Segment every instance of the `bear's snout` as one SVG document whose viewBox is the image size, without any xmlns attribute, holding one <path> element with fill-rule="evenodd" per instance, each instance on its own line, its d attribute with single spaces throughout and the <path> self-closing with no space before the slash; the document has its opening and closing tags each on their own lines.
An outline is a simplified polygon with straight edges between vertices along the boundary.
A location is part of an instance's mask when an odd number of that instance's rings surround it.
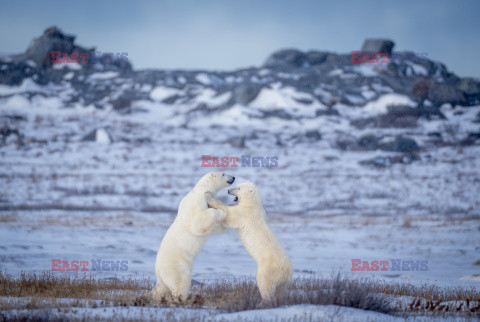
<svg viewBox="0 0 480 322">
<path fill-rule="evenodd" d="M 230 177 L 232 178 L 228 180 L 227 183 L 231 184 L 235 181 L 235 177 Z"/>
</svg>

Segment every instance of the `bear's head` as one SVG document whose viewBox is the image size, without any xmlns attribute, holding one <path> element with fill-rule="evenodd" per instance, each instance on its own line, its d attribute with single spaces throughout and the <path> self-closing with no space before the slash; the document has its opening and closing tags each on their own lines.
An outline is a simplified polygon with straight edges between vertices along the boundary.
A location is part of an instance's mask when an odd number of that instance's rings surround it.
<svg viewBox="0 0 480 322">
<path fill-rule="evenodd" d="M 197 186 L 202 187 L 205 191 L 209 191 L 216 194 L 222 189 L 227 187 L 231 185 L 234 181 L 235 177 L 225 174 L 221 172 L 211 172 L 203 176 L 197 184 Z"/>
<path fill-rule="evenodd" d="M 235 196 L 234 202 L 235 200 L 242 204 L 247 205 L 261 204 L 260 191 L 254 183 L 248 181 L 228 190 L 228 194 Z"/>
</svg>

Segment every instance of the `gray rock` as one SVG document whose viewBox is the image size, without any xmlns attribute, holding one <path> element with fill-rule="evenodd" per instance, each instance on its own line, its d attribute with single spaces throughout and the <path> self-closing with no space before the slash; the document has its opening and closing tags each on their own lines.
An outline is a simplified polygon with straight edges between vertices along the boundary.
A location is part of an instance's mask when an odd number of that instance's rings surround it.
<svg viewBox="0 0 480 322">
<path fill-rule="evenodd" d="M 376 126 L 384 128 L 391 127 L 406 128 L 417 127 L 417 119 L 421 116 L 421 112 L 418 108 L 414 108 L 407 106 L 388 106 L 387 108 L 388 110 L 386 114 L 378 116 L 376 122 Z"/>
<path fill-rule="evenodd" d="M 390 166 L 394 164 L 402 163 L 403 164 L 409 164 L 420 159 L 418 155 L 414 154 L 405 154 L 407 155 L 391 156 L 381 156 L 377 157 L 367 160 L 360 161 L 359 164 L 366 166 L 368 166 L 378 168 L 384 168 Z"/>
<path fill-rule="evenodd" d="M 93 49 L 87 49 L 74 45 L 75 36 L 64 34 L 61 30 L 56 27 L 50 27 L 44 31 L 43 35 L 32 40 L 25 53 L 25 58 L 31 60 L 40 66 L 46 66 L 51 65 L 51 51 L 59 51 L 70 54 L 74 52 L 87 52 Z"/>
<path fill-rule="evenodd" d="M 10 128 L 8 125 L 3 126 L 5 127 L 0 128 L 1 144 L 3 145 L 7 144 L 7 138 L 10 136 L 16 136 L 16 142 L 18 146 L 22 146 L 25 144 L 24 141 L 24 135 L 17 129 Z"/>
<path fill-rule="evenodd" d="M 480 104 L 480 82 L 472 78 L 463 78 L 458 81 L 456 88 L 459 90 L 464 94 L 465 98 L 467 101 L 467 105 L 471 106 Z"/>
<path fill-rule="evenodd" d="M 244 105 L 248 104 L 256 98 L 261 88 L 262 87 L 258 85 L 250 82 L 245 82 L 237 85 L 233 90 L 233 100 L 237 103 Z"/>
<path fill-rule="evenodd" d="M 378 142 L 382 138 L 372 134 L 368 134 L 363 136 L 357 140 L 357 147 L 355 148 L 362 150 L 377 150 L 378 148 Z"/>
<path fill-rule="evenodd" d="M 364 52 L 370 53 L 374 52 L 383 53 L 387 53 L 391 56 L 393 48 L 395 44 L 392 40 L 384 39 L 366 39 L 363 44 L 362 47 L 361 51 Z"/>
<path fill-rule="evenodd" d="M 228 142 L 234 147 L 239 148 L 244 148 L 247 146 L 245 145 L 246 137 L 244 136 L 238 136 L 240 137 L 235 137 L 231 138 Z"/>
<path fill-rule="evenodd" d="M 326 109 L 318 109 L 315 111 L 315 115 L 316 117 L 321 116 L 338 116 L 340 115 L 336 109 L 334 107 L 330 106 Z"/>
<path fill-rule="evenodd" d="M 310 51 L 306 53 L 306 59 L 307 63 L 311 66 L 313 66 L 324 63 L 326 60 L 329 54 L 330 53 L 315 51 Z"/>
<path fill-rule="evenodd" d="M 472 78 L 462 78 L 457 85 L 457 89 L 468 95 L 477 95 L 477 97 L 480 93 L 480 82 L 479 82 Z"/>
<path fill-rule="evenodd" d="M 331 65 L 333 68 L 341 66 L 349 65 L 351 64 L 352 58 L 351 54 L 328 54 L 326 58 L 326 64 Z"/>
<path fill-rule="evenodd" d="M 92 131 L 86 135 L 82 138 L 82 141 L 89 142 L 109 143 L 113 143 L 113 138 L 107 130 L 103 128 L 99 128 Z"/>
<path fill-rule="evenodd" d="M 460 143 L 461 145 L 465 146 L 469 146 L 475 144 L 479 139 L 480 141 L 480 132 L 471 132 L 473 133 L 468 133 L 467 137 L 463 139 Z"/>
<path fill-rule="evenodd" d="M 263 66 L 266 67 L 302 67 L 307 60 L 307 55 L 300 51 L 295 49 L 284 49 L 286 50 L 281 50 L 274 53 L 269 57 L 268 57 Z"/>
<path fill-rule="evenodd" d="M 306 140 L 317 141 L 322 139 L 322 136 L 320 132 L 316 130 L 310 130 L 305 133 L 305 137 L 308 139 Z"/>
<path fill-rule="evenodd" d="M 395 152 L 410 153 L 419 151 L 420 149 L 418 145 L 415 140 L 401 136 L 397 136 L 394 141 L 390 142 L 384 143 L 379 144 L 378 148 L 385 151 Z"/>
<path fill-rule="evenodd" d="M 442 104 L 449 103 L 453 105 L 466 105 L 467 101 L 463 93 L 458 89 L 453 86 L 441 83 L 435 83 L 431 82 L 428 92 L 427 99 L 431 102 L 436 106 L 441 106 Z"/>
</svg>

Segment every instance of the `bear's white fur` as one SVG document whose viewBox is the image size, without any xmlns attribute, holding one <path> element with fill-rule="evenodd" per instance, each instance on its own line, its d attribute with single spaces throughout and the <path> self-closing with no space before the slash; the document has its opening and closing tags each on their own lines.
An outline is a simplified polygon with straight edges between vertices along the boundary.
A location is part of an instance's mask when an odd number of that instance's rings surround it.
<svg viewBox="0 0 480 322">
<path fill-rule="evenodd" d="M 178 209 L 178 213 L 175 220 L 166 233 L 162 241 L 156 258 L 155 269 L 157 281 L 152 293 L 154 300 L 158 301 L 171 296 L 174 301 L 183 301 L 187 299 L 191 284 L 191 273 L 194 260 L 210 236 L 214 232 L 220 232 L 224 230 L 222 224 L 226 217 L 225 211 L 208 208 L 205 196 L 206 191 L 215 195 L 222 189 L 232 184 L 235 178 L 219 172 L 211 172 L 202 177 L 195 186 L 181 201 Z"/>
<path fill-rule="evenodd" d="M 293 268 L 291 261 L 266 222 L 266 213 L 262 205 L 259 190 L 254 183 L 247 182 L 230 189 L 227 193 L 236 196 L 235 200 L 240 202 L 234 206 L 225 206 L 221 202 L 214 198 L 213 194 L 206 193 L 206 197 L 208 205 L 213 208 L 226 211 L 227 215 L 224 225 L 228 227 L 237 229 L 241 240 L 246 250 L 254 259 L 257 263 L 257 283 L 261 296 L 264 301 L 272 301 L 283 295 L 286 284 L 291 281 Z"/>
</svg>

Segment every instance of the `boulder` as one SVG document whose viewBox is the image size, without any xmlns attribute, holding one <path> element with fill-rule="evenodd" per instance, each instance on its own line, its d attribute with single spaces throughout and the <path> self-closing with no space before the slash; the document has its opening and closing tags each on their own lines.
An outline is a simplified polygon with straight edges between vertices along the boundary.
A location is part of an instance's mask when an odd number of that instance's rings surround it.
<svg viewBox="0 0 480 322">
<path fill-rule="evenodd" d="M 384 168 L 391 165 L 400 163 L 403 164 L 409 164 L 420 159 L 418 155 L 414 154 L 404 154 L 406 155 L 390 156 L 380 156 L 367 160 L 360 161 L 359 164 L 361 165 L 378 168 Z"/>
<path fill-rule="evenodd" d="M 398 105 L 393 106 L 388 106 L 387 109 L 388 110 L 386 114 L 379 115 L 376 121 L 376 126 L 383 128 L 393 127 L 404 128 L 411 128 L 417 126 L 417 120 L 421 115 L 420 109 L 408 106 Z"/>
<path fill-rule="evenodd" d="M 394 152 L 410 153 L 419 151 L 419 147 L 413 139 L 405 138 L 401 136 L 397 136 L 394 141 L 386 142 L 381 142 L 382 138 L 383 137 L 372 134 L 366 134 L 358 139 L 354 142 L 350 141 L 349 146 L 345 149 L 355 150 L 372 151 L 377 150 L 381 150 L 385 151 Z"/>
<path fill-rule="evenodd" d="M 457 85 L 457 89 L 468 95 L 473 95 L 477 96 L 480 95 L 480 82 L 479 82 L 472 78 L 461 78 Z"/>
<path fill-rule="evenodd" d="M 458 81 L 456 88 L 464 94 L 465 98 L 467 101 L 467 105 L 472 106 L 472 105 L 476 105 L 480 103 L 480 82 L 472 78 L 463 78 Z"/>
<path fill-rule="evenodd" d="M 92 50 L 87 49 L 74 45 L 75 36 L 64 34 L 58 27 L 50 27 L 44 31 L 43 35 L 32 40 L 24 55 L 26 59 L 31 60 L 40 66 L 46 66 L 51 65 L 51 51 L 59 51 L 70 54 L 74 52 L 88 52 Z"/>
<path fill-rule="evenodd" d="M 126 56 L 128 55 L 124 53 L 117 55 L 106 53 L 97 58 L 95 54 L 95 48 L 84 48 L 75 44 L 75 36 L 66 34 L 56 27 L 51 27 L 46 29 L 41 36 L 32 40 L 24 54 L 10 56 L 16 63 L 29 61 L 33 61 L 38 67 L 47 67 L 52 65 L 52 58 L 51 51 L 59 51 L 67 54 L 71 57 L 72 53 L 88 53 L 87 64 L 100 64 L 106 69 L 124 70 L 131 71 L 132 67 Z"/>
<path fill-rule="evenodd" d="M 233 100 L 237 103 L 244 105 L 248 104 L 256 98 L 261 88 L 259 85 L 249 82 L 245 82 L 237 85 L 233 90 Z"/>
<path fill-rule="evenodd" d="M 114 141 L 113 140 L 111 136 L 106 129 L 102 128 L 99 128 L 92 131 L 86 135 L 82 138 L 82 141 L 86 141 L 95 142 L 105 144 L 111 143 Z"/>
<path fill-rule="evenodd" d="M 284 49 L 286 50 L 281 50 L 273 53 L 270 57 L 268 57 L 263 66 L 266 67 L 294 67 L 298 68 L 303 66 L 307 60 L 307 55 L 299 50 L 293 49 Z"/>
<path fill-rule="evenodd" d="M 381 138 L 382 137 L 376 137 L 378 136 L 372 134 L 368 134 L 361 137 L 357 140 L 357 149 L 364 150 L 374 150 L 378 149 L 378 143 Z"/>
<path fill-rule="evenodd" d="M 24 135 L 17 129 L 10 128 L 7 124 L 5 127 L 0 128 L 1 143 L 2 145 L 6 145 L 8 141 L 6 140 L 10 137 L 16 136 L 16 142 L 18 146 L 23 146 L 24 144 Z"/>
<path fill-rule="evenodd" d="M 361 51 L 364 52 L 370 53 L 374 52 L 381 53 L 388 53 L 390 57 L 392 53 L 393 48 L 395 44 L 392 40 L 384 39 L 366 39 L 363 44 L 362 47 Z"/>
<path fill-rule="evenodd" d="M 455 82 L 443 83 L 436 82 L 428 79 L 421 79 L 416 81 L 412 85 L 412 91 L 414 96 L 417 97 L 420 103 L 420 108 L 422 108 L 425 99 L 429 100 L 435 107 L 439 107 L 445 103 L 449 103 L 453 105 L 467 105 L 468 101 L 466 96 L 471 95 L 475 96 L 480 94 L 480 88 L 477 88 L 476 80 L 460 79 L 453 84 Z"/>
<path fill-rule="evenodd" d="M 436 106 L 440 106 L 446 103 L 452 104 L 453 106 L 458 105 L 466 105 L 467 101 L 463 93 L 458 89 L 453 86 L 441 83 L 435 83 L 431 82 L 428 92 L 427 98 L 432 104 Z"/>
<path fill-rule="evenodd" d="M 310 51 L 306 53 L 306 59 L 307 63 L 311 66 L 317 65 L 325 62 L 327 58 L 329 55 L 329 53 L 316 51 Z"/>
<path fill-rule="evenodd" d="M 310 130 L 305 133 L 305 138 L 306 136 L 307 140 L 317 141 L 322 139 L 322 136 L 320 132 L 316 130 Z"/>
<path fill-rule="evenodd" d="M 397 136 L 394 141 L 379 144 L 379 149 L 386 151 L 395 152 L 410 153 L 419 151 L 420 149 L 418 145 L 415 140 L 401 136 Z"/>
</svg>

